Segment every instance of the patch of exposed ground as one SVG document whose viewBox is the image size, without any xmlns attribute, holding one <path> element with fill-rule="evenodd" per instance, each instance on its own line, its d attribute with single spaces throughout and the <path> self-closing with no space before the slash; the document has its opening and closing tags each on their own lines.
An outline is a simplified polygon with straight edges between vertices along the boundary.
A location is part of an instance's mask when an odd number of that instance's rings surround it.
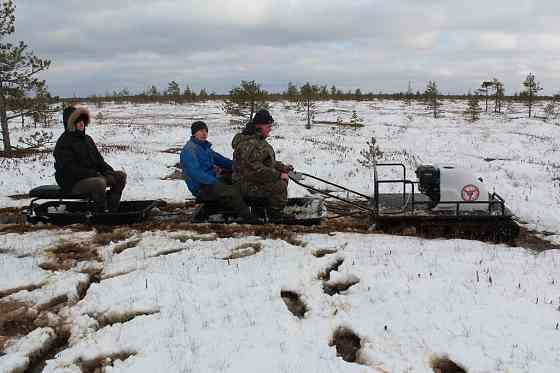
<svg viewBox="0 0 560 373">
<path fill-rule="evenodd" d="M 317 249 L 312 251 L 312 255 L 319 258 L 328 255 L 336 253 L 338 251 L 335 249 L 331 249 L 326 248 L 322 249 Z"/>
<path fill-rule="evenodd" d="M 16 301 L 5 301 L 0 303 L 0 336 L 5 342 L 12 337 L 22 336 L 27 334 L 36 328 L 34 321 L 37 316 L 37 310 L 30 310 L 30 306 L 28 303 Z"/>
<path fill-rule="evenodd" d="M 262 251 L 263 247 L 262 243 L 258 242 L 251 242 L 247 243 L 244 243 L 235 247 L 231 251 L 231 253 L 223 258 L 225 260 L 231 260 L 254 255 L 261 251 Z"/>
<path fill-rule="evenodd" d="M 153 258 L 156 257 L 158 257 L 168 255 L 180 252 L 189 249 L 188 247 L 181 247 L 179 248 L 175 248 L 159 251 L 157 252 L 152 255 L 148 256 Z"/>
<path fill-rule="evenodd" d="M 134 232 L 130 229 L 126 227 L 118 227 L 113 229 L 110 227 L 101 227 L 96 230 L 96 234 L 93 239 L 93 243 L 100 246 L 105 246 L 112 242 L 114 243 L 126 240 L 131 237 Z"/>
<path fill-rule="evenodd" d="M 76 266 L 80 262 L 93 261 L 102 262 L 97 249 L 89 243 L 83 243 L 64 241 L 62 241 L 54 246 L 46 250 L 47 260 L 39 264 L 39 267 L 45 270 L 58 271 L 66 271 Z"/>
<path fill-rule="evenodd" d="M 23 224 L 24 222 L 24 217 L 20 208 L 1 208 L 0 211 L 0 224 Z"/>
<path fill-rule="evenodd" d="M 286 305 L 289 311 L 295 316 L 299 318 L 303 318 L 308 309 L 304 302 L 301 299 L 301 295 L 295 292 L 286 290 L 282 290 L 280 294 L 282 299 Z"/>
<path fill-rule="evenodd" d="M 177 154 L 181 152 L 182 151 L 182 147 L 173 147 L 161 151 L 162 153 Z"/>
<path fill-rule="evenodd" d="M 352 275 L 348 275 L 343 278 L 334 281 L 332 280 L 323 282 L 323 292 L 329 295 L 332 296 L 335 294 L 338 294 L 348 289 L 352 286 L 360 282 L 358 277 Z"/>
<path fill-rule="evenodd" d="M 344 259 L 340 258 L 338 258 L 332 263 L 318 274 L 318 279 L 326 281 L 330 281 L 330 275 L 332 271 L 337 271 L 344 261 Z"/>
<path fill-rule="evenodd" d="M 130 248 L 136 247 L 141 241 L 141 239 L 133 239 L 135 240 L 130 240 L 123 243 L 118 244 L 114 246 L 113 251 L 114 254 L 119 254 Z"/>
<path fill-rule="evenodd" d="M 0 158 L 25 158 L 34 156 L 39 155 L 48 155 L 52 154 L 53 149 L 36 149 L 30 148 L 32 149 L 21 149 L 9 151 L 3 151 L 5 150 L 0 151 Z"/>
<path fill-rule="evenodd" d="M 80 366 L 82 373 L 98 373 L 105 372 L 105 368 L 113 365 L 116 360 L 124 361 L 130 357 L 136 355 L 136 352 L 128 351 L 124 351 L 122 352 L 114 353 L 107 355 L 102 355 L 90 360 L 84 360 L 76 361 L 75 363 Z"/>
<path fill-rule="evenodd" d="M 335 346 L 336 348 L 337 356 L 341 357 L 344 361 L 349 362 L 358 362 L 358 354 L 361 347 L 361 340 L 359 336 L 355 334 L 352 330 L 343 327 L 339 327 L 334 333 L 330 342 L 329 341 L 329 346 Z"/>
<path fill-rule="evenodd" d="M 177 168 L 175 168 L 170 174 L 164 177 L 160 178 L 160 180 L 184 180 L 184 176 L 182 170 Z"/>
<path fill-rule="evenodd" d="M 439 357 L 435 356 L 430 359 L 430 365 L 434 372 L 435 373 L 467 373 L 466 369 L 453 361 L 446 356 Z"/>
<path fill-rule="evenodd" d="M 28 373 L 42 373 L 46 365 L 46 361 L 53 359 L 57 353 L 67 348 L 70 334 L 66 331 L 58 330 L 54 341 L 44 350 L 33 359 L 32 358 L 31 363 L 25 372 Z"/>
<path fill-rule="evenodd" d="M 214 233 L 206 234 L 185 233 L 183 233 L 185 234 L 181 234 L 170 237 L 177 240 L 178 240 L 182 243 L 184 243 L 188 241 L 214 241 L 218 238 L 217 237 Z"/>
<path fill-rule="evenodd" d="M 97 316 L 90 316 L 97 320 L 99 325 L 99 329 L 108 326 L 118 323 L 125 323 L 130 321 L 139 316 L 145 316 L 157 314 L 161 311 L 157 310 L 149 310 L 141 311 L 135 310 L 137 311 L 119 312 L 110 312 Z"/>
<path fill-rule="evenodd" d="M 33 284 L 34 285 L 29 285 L 13 288 L 8 289 L 1 291 L 0 292 L 0 298 L 2 298 L 18 292 L 23 290 L 32 291 L 37 289 L 41 287 L 43 285 L 39 285 Z"/>
</svg>

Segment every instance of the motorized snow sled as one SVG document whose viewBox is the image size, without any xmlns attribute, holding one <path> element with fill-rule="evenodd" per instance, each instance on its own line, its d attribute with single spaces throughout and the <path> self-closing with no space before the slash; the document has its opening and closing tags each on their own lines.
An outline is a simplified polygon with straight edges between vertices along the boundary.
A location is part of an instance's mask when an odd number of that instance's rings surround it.
<svg viewBox="0 0 560 373">
<path fill-rule="evenodd" d="M 118 211 L 112 212 L 95 212 L 95 204 L 89 194 L 82 194 L 66 193 L 57 185 L 43 185 L 30 190 L 29 195 L 32 199 L 29 206 L 25 207 L 23 213 L 25 214 L 27 221 L 33 224 L 41 222 L 57 225 L 82 224 L 103 225 L 114 225 L 138 223 L 144 221 L 147 217 L 150 210 L 157 205 L 157 201 L 153 200 L 135 201 L 121 201 Z"/>
<path fill-rule="evenodd" d="M 361 193 L 309 174 L 293 172 L 290 176 L 292 181 L 314 193 L 318 193 L 346 205 L 347 209 L 334 218 L 366 213 L 373 228 L 388 232 L 397 231 L 409 227 L 421 236 L 490 239 L 502 242 L 513 241 L 519 234 L 520 230 L 511 211 L 506 207 L 505 200 L 495 192 L 489 193 L 481 178 L 476 178 L 467 171 L 448 166 L 421 165 L 415 171 L 417 180 L 408 179 L 405 165 L 401 163 L 377 163 L 373 171 L 373 196 Z M 380 177 L 379 169 L 392 169 L 402 176 L 389 179 Z M 313 185 L 319 183 L 327 185 L 331 188 L 326 190 Z M 383 192 L 390 188 L 392 192 Z M 340 196 L 341 191 L 346 196 Z"/>
</svg>

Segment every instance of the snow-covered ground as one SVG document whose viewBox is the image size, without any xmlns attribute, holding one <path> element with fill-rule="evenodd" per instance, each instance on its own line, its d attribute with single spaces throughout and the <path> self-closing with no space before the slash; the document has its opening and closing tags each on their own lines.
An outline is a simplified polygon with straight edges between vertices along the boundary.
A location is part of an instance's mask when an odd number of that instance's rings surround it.
<svg viewBox="0 0 560 373">
<path fill-rule="evenodd" d="M 11 372 L 26 366 L 53 343 L 54 335 L 64 332 L 69 343 L 46 363 L 45 372 L 81 372 L 98 365 L 111 372 L 431 372 L 430 358 L 446 355 L 472 372 L 558 372 L 560 368 L 560 253 L 554 250 L 536 255 L 524 249 L 465 240 L 430 240 L 374 234 L 365 235 L 342 233 L 300 235 L 301 243 L 257 237 L 221 237 L 184 231 L 128 231 L 112 242 L 96 239 L 100 233 L 57 230 L 0 234 L 0 310 L 11 310 L 0 317 L 5 326 L 22 311 L 37 329 L 12 334 L 0 359 L 0 371 Z M 271 110 L 277 124 L 271 140 L 279 159 L 303 171 L 371 194 L 371 171 L 360 165 L 360 152 L 374 135 L 387 161 L 405 162 L 411 175 L 417 164 L 450 164 L 469 169 L 506 200 L 508 206 L 528 227 L 560 234 L 560 126 L 539 120 L 515 119 L 483 114 L 480 122 L 468 123 L 460 116 L 464 102 L 446 102 L 443 118 L 433 119 L 418 105 L 408 107 L 397 101 L 343 102 L 319 102 L 318 122 L 349 121 L 353 110 L 364 120 L 365 128 L 341 130 L 323 122 L 306 131 L 299 115 L 282 102 L 273 103 Z M 230 141 L 235 131 L 217 101 L 187 105 L 106 105 L 90 108 L 94 120 L 88 131 L 100 147 L 105 145 L 104 156 L 116 169 L 125 169 L 129 178 L 124 200 L 162 198 L 172 202 L 192 198 L 181 180 L 161 180 L 173 172 L 179 154 L 166 150 L 179 148 L 186 142 L 192 120 L 203 119 L 208 123 L 215 150 L 231 157 Z M 54 183 L 52 155 L 42 154 L 26 158 L 1 159 L 0 207 L 22 206 L 29 202 L 8 197 L 26 193 L 34 186 Z M 341 327 L 351 331 L 361 340 L 356 362 L 347 362 L 338 357 L 334 335 Z M 58 266 L 56 251 L 76 247 L 96 255 Z M 296 293 L 305 305 L 302 319 L 290 312 L 280 293 Z M 290 196 L 306 195 L 303 189 L 290 185 Z M 33 131 L 14 128 L 13 139 Z M 332 249 L 333 253 L 319 258 L 319 249 Z M 48 130 L 59 136 L 63 125 Z M 110 145 L 129 145 L 125 150 Z"/>
</svg>

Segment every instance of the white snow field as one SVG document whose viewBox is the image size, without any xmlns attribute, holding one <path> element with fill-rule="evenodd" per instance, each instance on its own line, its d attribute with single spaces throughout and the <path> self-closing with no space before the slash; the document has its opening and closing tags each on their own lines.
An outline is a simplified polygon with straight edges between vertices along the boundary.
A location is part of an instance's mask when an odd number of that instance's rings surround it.
<svg viewBox="0 0 560 373">
<path fill-rule="evenodd" d="M 334 232 L 306 234 L 280 239 L 238 235 L 230 237 L 179 230 L 138 231 L 121 227 L 105 240 L 101 232 L 66 229 L 35 230 L 24 233 L 0 232 L 0 372 L 151 372 L 434 372 L 431 363 L 435 357 L 446 357 L 473 373 L 508 372 L 560 372 L 560 251 L 552 250 L 538 253 L 519 247 L 473 241 Z M 525 227 L 548 232 L 546 239 L 560 243 L 560 125 L 539 120 L 486 114 L 475 124 L 461 118 L 464 102 L 445 101 L 443 117 L 433 120 L 418 103 L 409 108 L 398 101 L 318 102 L 317 123 L 309 131 L 286 101 L 272 103 L 271 112 L 277 122 L 271 141 L 279 159 L 301 170 L 366 193 L 372 193 L 371 171 L 359 165 L 360 152 L 374 135 L 387 161 L 404 162 L 409 168 L 409 178 L 418 164 L 456 165 L 482 177 L 488 189 L 498 192 Z M 182 180 L 161 180 L 175 171 L 179 150 L 186 141 L 193 119 L 206 120 L 214 149 L 231 157 L 231 140 L 236 131 L 220 108 L 221 102 L 174 105 L 105 104 L 100 107 L 90 106 L 94 123 L 86 130 L 102 149 L 108 163 L 129 174 L 123 200 L 160 199 L 179 202 L 191 197 Z M 0 208 L 25 206 L 30 199 L 13 199 L 38 185 L 55 183 L 52 154 L 46 153 L 23 158 L 0 159 Z M 342 331 L 355 337 L 345 339 L 358 341 L 351 359 L 342 360 L 341 339 L 334 337 Z M 349 121 L 353 110 L 365 121 L 363 129 L 342 129 L 323 122 Z M 33 128 L 13 128 L 13 139 L 33 132 Z M 305 190 L 290 184 L 289 196 L 307 195 Z M 61 259 L 64 252 L 85 252 L 79 259 Z M 46 128 L 58 137 L 63 128 Z"/>
</svg>

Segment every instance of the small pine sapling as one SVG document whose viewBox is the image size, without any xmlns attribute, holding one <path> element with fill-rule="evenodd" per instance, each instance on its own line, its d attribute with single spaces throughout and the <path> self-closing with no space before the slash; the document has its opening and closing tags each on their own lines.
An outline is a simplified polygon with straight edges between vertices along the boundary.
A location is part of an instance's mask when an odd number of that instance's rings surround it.
<svg viewBox="0 0 560 373">
<path fill-rule="evenodd" d="M 374 168 L 377 163 L 377 160 L 383 157 L 383 153 L 380 149 L 379 145 L 377 143 L 376 138 L 372 136 L 370 140 L 366 143 L 367 147 L 361 150 L 360 153 L 361 157 L 358 161 L 360 165 L 366 168 Z"/>
<path fill-rule="evenodd" d="M 362 118 L 358 116 L 357 112 L 354 109 L 350 121 L 350 125 L 355 129 L 357 129 L 361 127 L 364 127 L 363 120 Z"/>
</svg>

